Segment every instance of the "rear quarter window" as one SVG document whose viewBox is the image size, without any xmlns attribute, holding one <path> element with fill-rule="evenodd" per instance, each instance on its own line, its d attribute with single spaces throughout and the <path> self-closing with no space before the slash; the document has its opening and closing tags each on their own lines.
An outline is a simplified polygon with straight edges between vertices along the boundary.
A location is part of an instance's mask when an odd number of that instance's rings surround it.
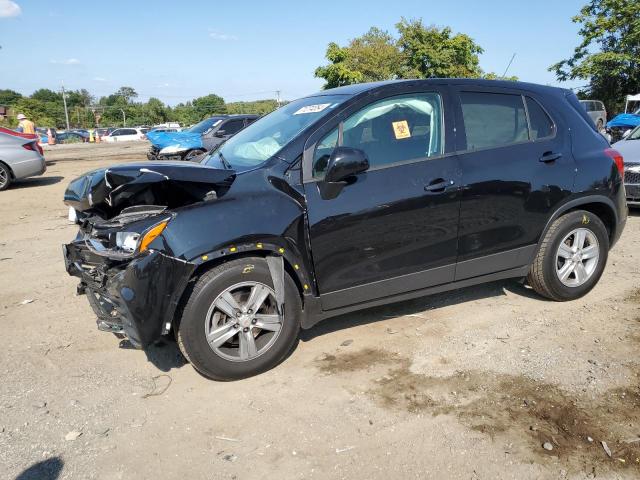
<svg viewBox="0 0 640 480">
<path fill-rule="evenodd" d="M 527 107 L 530 125 L 530 132 L 531 140 L 535 140 L 555 136 L 555 124 L 539 103 L 530 97 L 526 97 Z"/>
</svg>

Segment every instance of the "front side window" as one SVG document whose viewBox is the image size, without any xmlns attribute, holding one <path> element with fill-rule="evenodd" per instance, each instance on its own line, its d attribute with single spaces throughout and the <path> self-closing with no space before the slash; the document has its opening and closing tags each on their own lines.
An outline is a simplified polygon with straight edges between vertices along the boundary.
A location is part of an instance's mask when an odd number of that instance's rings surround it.
<svg viewBox="0 0 640 480">
<path fill-rule="evenodd" d="M 436 93 L 419 93 L 388 98 L 371 104 L 352 115 L 319 141 L 314 152 L 313 165 L 313 176 L 317 178 L 322 177 L 326 171 L 329 159 L 334 148 L 338 145 L 339 131 L 342 127 L 342 146 L 356 148 L 366 152 L 371 168 L 438 155 L 443 153 L 442 130 L 442 107 L 440 96 Z"/>
<path fill-rule="evenodd" d="M 236 133 L 243 128 L 244 124 L 244 120 L 240 119 L 241 120 L 233 120 L 229 121 L 221 126 L 221 130 L 223 130 L 225 135 L 231 135 Z"/>
<path fill-rule="evenodd" d="M 529 140 L 529 136 L 523 100 L 521 95 L 511 94 L 502 94 L 478 92 L 460 92 L 460 98 L 466 135 L 466 150 L 472 150 L 504 146 Z"/>
</svg>

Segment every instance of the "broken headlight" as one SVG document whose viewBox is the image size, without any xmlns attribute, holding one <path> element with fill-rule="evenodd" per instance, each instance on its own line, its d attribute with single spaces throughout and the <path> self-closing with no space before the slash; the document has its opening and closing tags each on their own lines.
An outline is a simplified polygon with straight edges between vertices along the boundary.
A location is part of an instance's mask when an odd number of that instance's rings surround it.
<svg viewBox="0 0 640 480">
<path fill-rule="evenodd" d="M 136 232 L 116 232 L 116 246 L 121 250 L 128 253 L 134 253 L 138 245 L 138 241 L 140 237 L 140 234 Z"/>
</svg>

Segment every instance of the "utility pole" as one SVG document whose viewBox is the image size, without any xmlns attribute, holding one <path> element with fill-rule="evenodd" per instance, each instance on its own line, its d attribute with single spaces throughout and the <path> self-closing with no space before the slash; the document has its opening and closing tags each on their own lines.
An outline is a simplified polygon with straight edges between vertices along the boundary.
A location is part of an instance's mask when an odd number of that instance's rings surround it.
<svg viewBox="0 0 640 480">
<path fill-rule="evenodd" d="M 276 90 L 276 92 L 277 108 L 280 108 L 281 104 L 280 95 L 280 90 Z"/>
<path fill-rule="evenodd" d="M 126 127 L 126 115 L 124 109 L 120 109 L 122 113 L 123 117 L 123 127 Z"/>
<path fill-rule="evenodd" d="M 70 128 L 68 111 L 67 106 L 64 84 L 62 81 L 62 94 L 64 107 L 66 123 L 66 129 L 69 130 Z"/>
</svg>

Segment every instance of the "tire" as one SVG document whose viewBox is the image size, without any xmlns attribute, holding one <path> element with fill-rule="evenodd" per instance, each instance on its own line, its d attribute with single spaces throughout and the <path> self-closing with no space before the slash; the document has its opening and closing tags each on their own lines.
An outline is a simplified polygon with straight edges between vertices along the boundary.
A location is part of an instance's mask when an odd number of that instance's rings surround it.
<svg viewBox="0 0 640 480">
<path fill-rule="evenodd" d="M 256 312 L 256 318 L 278 319 L 272 278 L 266 261 L 262 258 L 249 257 L 234 260 L 211 269 L 198 279 L 189 295 L 179 321 L 177 337 L 179 347 L 193 367 L 204 376 L 216 380 L 234 380 L 253 376 L 272 368 L 282 361 L 297 343 L 302 306 L 298 291 L 292 279 L 285 273 L 285 289 L 284 316 L 277 332 L 269 331 L 266 324 L 264 330 L 258 328 L 260 323 L 251 326 L 251 309 L 246 310 L 255 285 L 270 292 Z M 238 317 L 238 309 L 232 309 L 236 317 L 221 312 L 217 306 L 223 295 L 228 293 L 237 301 L 236 306 L 242 306 L 244 314 Z M 217 347 L 211 346 L 207 340 L 207 333 L 223 330 L 233 336 Z M 251 335 L 254 350 L 248 354 L 245 346 L 243 358 L 242 339 L 247 337 L 242 335 Z"/>
<path fill-rule="evenodd" d="M 596 285 L 602 274 L 606 264 L 609 248 L 609 238 L 607 229 L 599 217 L 589 211 L 579 210 L 565 214 L 554 221 L 546 233 L 535 258 L 527 278 L 529 284 L 538 294 L 556 301 L 567 301 L 576 299 L 585 295 Z M 572 249 L 579 240 L 581 234 L 585 235 L 584 248 L 574 253 Z M 563 281 L 560 277 L 569 270 L 569 276 Z M 593 263 L 595 251 L 598 256 Z M 572 272 L 571 261 L 575 267 Z M 561 244 L 564 244 L 561 255 Z M 582 264 L 579 275 L 578 268 Z M 571 257 L 565 260 L 563 256 Z"/>
<path fill-rule="evenodd" d="M 12 182 L 12 177 L 11 172 L 7 166 L 0 162 L 0 191 L 6 190 Z"/>
</svg>

